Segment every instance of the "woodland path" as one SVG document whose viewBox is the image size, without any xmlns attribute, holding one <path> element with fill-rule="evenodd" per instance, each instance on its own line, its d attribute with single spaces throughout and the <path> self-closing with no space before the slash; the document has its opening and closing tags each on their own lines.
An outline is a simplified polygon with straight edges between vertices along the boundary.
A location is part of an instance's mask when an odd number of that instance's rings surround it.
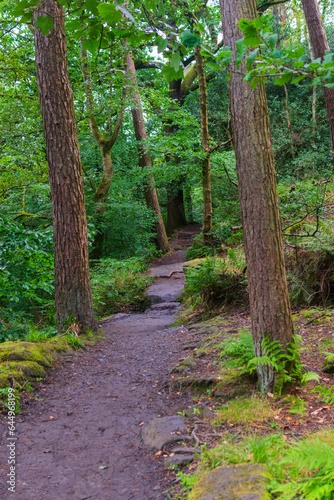
<svg viewBox="0 0 334 500">
<path fill-rule="evenodd" d="M 23 402 L 21 414 L 17 416 L 17 474 L 16 493 L 9 493 L 5 482 L 8 471 L 7 456 L 0 457 L 0 498 L 26 500 L 135 500 L 164 499 L 163 466 L 143 445 L 140 438 L 141 424 L 159 415 L 172 415 L 187 404 L 184 395 L 172 396 L 160 389 L 171 368 L 178 360 L 184 339 L 181 327 L 170 328 L 180 304 L 176 302 L 184 283 L 183 273 L 170 274 L 173 265 L 178 270 L 179 263 L 185 260 L 184 248 L 164 259 L 160 259 L 152 264 L 152 272 L 158 277 L 147 293 L 152 296 L 152 306 L 143 314 L 118 314 L 102 322 L 105 339 L 84 351 L 78 351 L 54 368 L 31 398 Z M 184 229 L 173 244 L 185 247 L 191 245 L 191 238 L 198 230 L 196 226 Z M 5 426 L 1 426 L 2 442 L 4 442 Z M 169 278 L 161 277 L 167 274 Z"/>
</svg>

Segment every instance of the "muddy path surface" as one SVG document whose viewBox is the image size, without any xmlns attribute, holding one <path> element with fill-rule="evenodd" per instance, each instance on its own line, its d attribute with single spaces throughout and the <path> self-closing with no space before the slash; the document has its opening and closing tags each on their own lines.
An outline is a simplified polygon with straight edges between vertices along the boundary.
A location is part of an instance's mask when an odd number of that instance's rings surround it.
<svg viewBox="0 0 334 500">
<path fill-rule="evenodd" d="M 1 423 L 2 441 L 0 463 L 0 499 L 13 498 L 23 500 L 105 500 L 134 500 L 165 499 L 164 472 L 160 462 L 142 444 L 140 434 L 142 424 L 159 415 L 172 415 L 187 404 L 184 395 L 171 395 L 162 388 L 172 366 L 178 361 L 184 339 L 181 327 L 171 328 L 179 305 L 178 300 L 185 280 L 179 268 L 181 262 L 185 260 L 184 247 L 189 245 L 195 230 L 191 228 L 185 231 L 180 250 L 165 259 L 159 259 L 153 263 L 152 272 L 157 278 L 147 293 L 151 296 L 151 307 L 143 314 L 119 314 L 101 322 L 105 338 L 86 350 L 73 353 L 52 369 L 32 398 L 27 398 L 22 405 L 22 413 L 16 416 L 16 492 L 8 492 L 8 451 L 5 444 L 7 431 L 5 417 Z"/>
</svg>

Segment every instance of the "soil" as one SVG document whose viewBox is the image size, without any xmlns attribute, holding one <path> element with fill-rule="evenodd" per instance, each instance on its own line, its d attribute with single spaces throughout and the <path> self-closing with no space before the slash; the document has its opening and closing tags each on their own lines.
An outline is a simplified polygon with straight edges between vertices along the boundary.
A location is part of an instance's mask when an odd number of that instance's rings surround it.
<svg viewBox="0 0 334 500">
<path fill-rule="evenodd" d="M 1 416 L 2 453 L 0 465 L 0 498 L 5 499 L 14 498 L 22 500 L 89 500 L 134 500 L 165 499 L 164 467 L 157 457 L 143 446 L 140 436 L 141 427 L 152 418 L 162 415 L 174 415 L 188 404 L 189 395 L 175 394 L 171 395 L 162 388 L 171 369 L 178 360 L 184 338 L 182 327 L 170 328 L 180 304 L 175 302 L 184 284 L 183 275 L 177 272 L 168 279 L 159 279 L 153 284 L 153 306 L 143 314 L 118 314 L 100 323 L 105 337 L 84 351 L 77 351 L 55 364 L 49 374 L 31 395 L 26 395 L 21 403 L 21 413 L 16 416 L 16 492 L 8 492 L 7 476 L 9 469 L 6 446 L 7 420 L 5 415 Z M 183 237 L 179 232 L 171 243 L 180 248 L 165 259 L 152 263 L 155 267 L 165 265 L 170 266 L 185 260 L 184 248 L 191 245 L 193 236 L 198 230 L 198 225 L 185 228 Z"/>
<path fill-rule="evenodd" d="M 165 258 L 152 262 L 152 272 L 157 278 L 147 293 L 151 298 L 151 307 L 143 314 L 117 314 L 101 322 L 105 338 L 86 350 L 76 351 L 57 363 L 32 394 L 26 394 L 21 402 L 22 411 L 16 418 L 17 445 L 16 449 L 17 479 L 15 494 L 8 492 L 6 482 L 9 469 L 6 446 L 7 426 L 7 415 L 0 415 L 3 454 L 0 457 L 0 498 L 26 500 L 133 500 L 159 500 L 184 498 L 175 471 L 168 469 L 165 464 L 176 454 L 172 444 L 159 452 L 149 450 L 142 443 L 141 430 L 153 417 L 186 414 L 188 428 L 197 446 L 206 443 L 208 448 L 215 445 L 222 439 L 238 440 L 249 435 L 250 431 L 265 435 L 280 432 L 289 441 L 299 440 L 302 436 L 334 425 L 334 407 L 321 400 L 311 387 L 321 384 L 334 389 L 334 375 L 324 374 L 321 370 L 325 351 L 334 351 L 334 311 L 322 308 L 293 310 L 296 330 L 304 340 L 300 351 L 302 363 L 320 375 L 320 382 L 312 382 L 305 387 L 295 388 L 278 400 L 268 393 L 268 400 L 274 410 L 274 417 L 247 425 L 236 422 L 212 422 L 212 412 L 228 402 L 228 398 L 216 397 L 211 385 L 200 391 L 193 385 L 182 389 L 172 382 L 180 375 L 175 367 L 184 364 L 186 377 L 196 377 L 203 381 L 218 382 L 221 371 L 219 340 L 237 334 L 240 328 L 250 329 L 249 311 L 230 311 L 203 322 L 187 326 L 171 327 L 180 306 L 177 300 L 183 287 L 184 279 L 179 266 L 185 259 L 185 250 L 199 229 L 196 224 L 182 230 L 172 240 L 175 251 Z M 257 394 L 254 383 L 247 384 L 248 396 Z M 183 470 L 196 471 L 196 460 Z M 195 402 L 198 406 L 197 412 L 190 410 Z M 203 416 L 198 414 L 200 407 L 204 408 Z"/>
</svg>

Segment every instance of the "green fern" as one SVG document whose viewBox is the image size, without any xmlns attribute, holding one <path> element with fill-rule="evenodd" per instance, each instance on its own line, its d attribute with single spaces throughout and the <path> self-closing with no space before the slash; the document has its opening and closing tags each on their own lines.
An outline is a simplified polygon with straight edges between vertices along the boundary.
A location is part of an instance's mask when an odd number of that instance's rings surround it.
<svg viewBox="0 0 334 500">
<path fill-rule="evenodd" d="M 301 384 L 304 385 L 309 382 L 312 381 L 317 381 L 317 383 L 320 379 L 320 376 L 315 372 L 306 372 L 302 375 L 301 380 Z"/>
<path fill-rule="evenodd" d="M 326 404 L 330 405 L 334 405 L 334 396 L 333 387 L 329 386 L 328 390 L 326 385 L 319 385 L 314 388 L 312 392 L 318 392 L 319 394 L 318 396 L 320 400 Z"/>
<path fill-rule="evenodd" d="M 293 447 L 289 451 L 279 464 L 281 466 L 290 465 L 294 466 L 291 471 L 291 481 L 285 484 L 278 485 L 271 491 L 274 493 L 280 493 L 279 500 L 291 500 L 295 498 L 300 498 L 304 500 L 332 500 L 334 491 L 334 449 L 321 441 L 311 442 L 304 441 Z M 300 477 L 300 471 L 303 471 L 303 477 Z"/>
</svg>

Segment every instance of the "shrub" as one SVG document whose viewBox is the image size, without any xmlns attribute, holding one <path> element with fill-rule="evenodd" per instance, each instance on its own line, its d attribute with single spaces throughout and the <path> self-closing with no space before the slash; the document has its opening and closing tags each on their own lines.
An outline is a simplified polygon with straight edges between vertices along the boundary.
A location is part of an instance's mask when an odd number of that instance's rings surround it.
<svg viewBox="0 0 334 500">
<path fill-rule="evenodd" d="M 93 295 L 93 304 L 96 316 L 101 317 L 115 313 L 133 311 L 144 310 L 147 304 L 147 299 L 144 293 L 147 286 L 152 282 L 154 278 L 146 274 L 147 269 L 147 265 L 143 259 L 133 258 L 121 261 L 109 258 L 100 261 L 91 273 L 91 279 Z"/>
</svg>

